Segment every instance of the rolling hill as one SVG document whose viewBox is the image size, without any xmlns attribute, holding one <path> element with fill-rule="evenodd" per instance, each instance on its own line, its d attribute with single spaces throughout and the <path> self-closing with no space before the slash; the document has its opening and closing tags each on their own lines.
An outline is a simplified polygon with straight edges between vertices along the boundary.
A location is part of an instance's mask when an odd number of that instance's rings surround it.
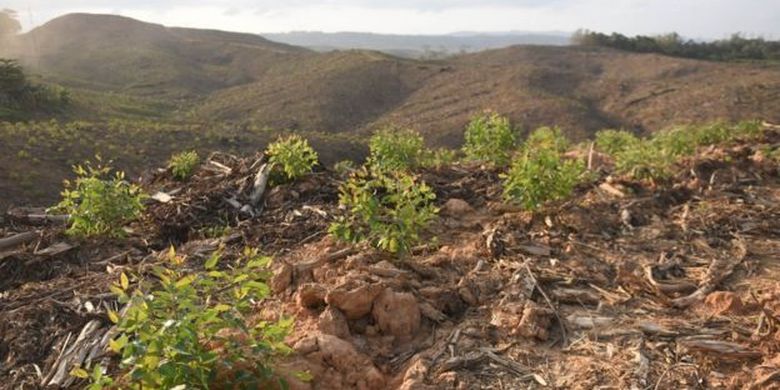
<svg viewBox="0 0 780 390">
<path fill-rule="evenodd" d="M 712 62 L 624 52 L 605 48 L 569 46 L 517 46 L 462 55 L 442 60 L 414 60 L 363 49 L 323 53 L 270 41 L 257 35 L 206 30 L 171 28 L 118 16 L 74 14 L 60 17 L 18 37 L 10 47 L 0 48 L 0 56 L 16 56 L 44 82 L 60 83 L 71 90 L 74 102 L 68 114 L 57 114 L 60 125 L 0 126 L 0 165 L 9 168 L 0 174 L 0 207 L 13 203 L 51 202 L 70 164 L 98 153 L 118 159 L 120 168 L 135 174 L 163 161 L 172 153 L 186 149 L 223 150 L 246 154 L 262 148 L 284 128 L 313 138 L 327 163 L 364 156 L 365 148 L 358 145 L 376 128 L 392 123 L 412 127 L 424 134 L 429 145 L 455 147 L 461 145 L 463 129 L 471 116 L 489 108 L 509 117 L 523 133 L 543 125 L 560 125 L 569 136 L 578 141 L 603 128 L 626 128 L 645 133 L 676 124 L 720 120 L 762 119 L 780 123 L 780 68 L 779 64 Z M 76 120 L 89 120 L 92 124 L 66 123 Z"/>
<path fill-rule="evenodd" d="M 562 125 L 574 137 L 582 137 L 606 126 L 650 130 L 681 122 L 762 117 L 774 121 L 780 112 L 780 67 L 772 64 L 720 63 L 673 58 L 652 54 L 627 53 L 611 49 L 569 46 L 516 46 L 463 55 L 444 60 L 424 61 L 400 58 L 376 51 L 356 50 L 319 53 L 303 48 L 273 42 L 256 35 L 192 29 L 171 28 L 118 16 L 75 14 L 60 17 L 19 37 L 10 53 L 49 79 L 86 93 L 112 93 L 139 99 L 151 98 L 180 119 L 199 122 L 215 121 L 314 131 L 364 133 L 392 121 L 420 129 L 436 144 L 457 145 L 461 129 L 471 115 L 488 107 L 508 115 L 526 130 L 543 125 Z M 102 104 L 85 104 L 92 109 Z"/>
<path fill-rule="evenodd" d="M 224 88 L 248 82 L 264 72 L 270 66 L 312 55 L 308 50 L 272 42 L 255 35 L 167 27 L 112 15 L 70 14 L 51 21 L 20 36 L 3 54 L 20 58 L 27 66 L 48 76 L 53 80 L 71 86 L 95 90 L 172 98 L 187 98 L 199 96 Z"/>
</svg>

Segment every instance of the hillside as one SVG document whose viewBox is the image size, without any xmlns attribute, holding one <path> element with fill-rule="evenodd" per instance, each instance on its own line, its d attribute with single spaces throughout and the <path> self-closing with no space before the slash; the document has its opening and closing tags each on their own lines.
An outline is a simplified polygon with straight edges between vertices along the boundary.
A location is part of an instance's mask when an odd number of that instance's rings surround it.
<svg viewBox="0 0 780 390">
<path fill-rule="evenodd" d="M 649 54 L 637 54 L 597 48 L 517 46 L 509 48 L 459 56 L 446 61 L 426 62 L 397 59 L 384 55 L 361 52 L 345 52 L 322 54 L 313 62 L 286 69 L 280 74 L 270 72 L 255 83 L 221 91 L 211 97 L 198 110 L 201 116 L 228 121 L 238 119 L 273 126 L 293 126 L 337 132 L 356 131 L 365 134 L 380 126 L 393 123 L 414 127 L 427 135 L 430 142 L 436 145 L 456 146 L 460 144 L 462 129 L 474 113 L 490 108 L 505 114 L 527 131 L 543 125 L 560 125 L 568 134 L 581 139 L 602 128 L 655 129 L 674 124 L 722 119 L 733 120 L 761 117 L 780 120 L 780 67 L 775 65 L 720 63 L 681 59 Z"/>
<path fill-rule="evenodd" d="M 657 182 L 639 180 L 613 170 L 615 160 L 599 152 L 590 173 L 568 198 L 528 212 L 504 201 L 499 170 L 463 162 L 414 172 L 431 187 L 441 211 L 421 233 L 422 244 L 398 257 L 361 244 L 341 243 L 329 234 L 328 226 L 345 213 L 337 197 L 344 175 L 325 169 L 268 189 L 252 214 L 225 201 L 249 202 L 256 173 L 262 171 L 262 155 L 240 158 L 219 153 L 204 161 L 187 181 L 174 180 L 169 170 L 160 170 L 140 183 L 146 192 L 169 194 L 147 202 L 147 207 L 122 238 L 77 238 L 65 233 L 61 215 L 44 218 L 40 210 L 16 209 L 0 221 L 0 388 L 82 388 L 90 381 L 70 374 L 76 366 L 92 372 L 97 365 L 117 381 L 132 367 L 156 368 L 124 380 L 172 378 L 169 358 L 185 362 L 196 350 L 207 373 L 201 380 L 212 388 L 234 388 L 228 383 L 258 371 L 250 346 L 259 333 L 264 368 L 269 350 L 287 350 L 270 366 L 295 389 L 331 389 L 576 388 L 697 388 L 776 389 L 780 367 L 780 296 L 777 254 L 780 249 L 780 176 L 778 169 L 780 127 L 766 124 L 752 135 L 700 146 L 675 163 L 671 178 Z M 221 319 L 233 318 L 241 325 L 230 327 Z"/>
<path fill-rule="evenodd" d="M 266 40 L 257 35 L 165 27 L 118 16 L 75 14 L 60 17 L 18 38 L 14 51 L 27 66 L 54 81 L 76 89 L 76 96 L 85 95 L 82 112 L 96 109 L 94 94 L 127 97 L 126 106 L 139 105 L 138 112 L 166 111 L 179 118 L 222 121 L 330 132 L 366 132 L 380 124 L 397 121 L 419 128 L 438 144 L 457 145 L 457 134 L 472 113 L 488 108 L 502 111 L 527 130 L 542 125 L 561 125 L 572 135 L 582 137 L 604 127 L 659 128 L 673 123 L 720 119 L 732 120 L 759 117 L 774 121 L 780 111 L 780 67 L 771 64 L 717 63 L 624 52 L 604 48 L 521 46 L 480 52 L 437 61 L 415 61 L 370 51 L 352 51 L 319 53 Z"/>
<path fill-rule="evenodd" d="M 186 98 L 197 97 L 219 89 L 251 81 L 269 67 L 309 54 L 307 50 L 271 42 L 255 35 L 191 29 L 171 28 L 114 15 L 70 14 L 55 19 L 18 37 L 4 55 L 19 57 L 25 65 L 52 78 L 53 80 L 70 86 L 102 91 L 171 98 Z"/>
<path fill-rule="evenodd" d="M 759 118 L 780 123 L 780 68 L 777 64 L 710 62 L 590 47 L 517 46 L 428 61 L 399 58 L 377 51 L 355 50 L 322 53 L 270 41 L 257 35 L 205 30 L 173 28 L 110 15 L 73 14 L 57 18 L 17 38 L 12 46 L 0 49 L 1 55 L 18 55 L 27 69 L 43 82 L 67 86 L 72 100 L 67 109 L 46 116 L 60 119 L 60 124 L 0 125 L 0 161 L 6 169 L 0 172 L 0 209 L 12 204 L 34 204 L 53 201 L 63 176 L 67 176 L 71 164 L 98 154 L 118 158 L 121 168 L 136 175 L 166 160 L 170 154 L 192 148 L 204 153 L 226 147 L 238 154 L 258 150 L 286 128 L 308 135 L 334 148 L 327 151 L 327 163 L 365 156 L 365 139 L 375 129 L 392 123 L 412 127 L 424 134 L 429 145 L 456 147 L 462 143 L 463 128 L 474 114 L 490 108 L 509 117 L 521 135 L 539 126 L 561 126 L 566 134 L 579 141 L 603 128 L 623 128 L 644 132 L 682 123 Z"/>
<path fill-rule="evenodd" d="M 777 121 L 780 117 L 780 65 L 720 63 L 672 58 L 659 55 L 629 53 L 607 49 L 572 47 L 517 47 L 461 56 L 448 62 L 446 70 L 439 73 L 407 98 L 404 103 L 378 120 L 377 124 L 394 122 L 416 127 L 437 144 L 456 145 L 460 142 L 459 134 L 471 114 L 487 107 L 502 112 L 528 131 L 540 126 L 557 125 L 576 138 L 581 139 L 602 128 L 623 128 L 648 131 L 680 123 L 700 122 L 719 119 L 732 120 L 762 117 Z"/>
<path fill-rule="evenodd" d="M 225 121 L 246 121 L 274 128 L 308 129 L 330 132 L 352 132 L 372 122 L 403 104 L 410 95 L 423 87 L 430 78 L 440 71 L 441 66 L 401 59 L 377 52 L 363 51 L 346 51 L 322 54 L 284 67 L 278 67 L 260 76 L 255 82 L 220 91 L 208 97 L 204 103 L 196 108 L 195 117 L 201 119 L 208 118 Z"/>
</svg>

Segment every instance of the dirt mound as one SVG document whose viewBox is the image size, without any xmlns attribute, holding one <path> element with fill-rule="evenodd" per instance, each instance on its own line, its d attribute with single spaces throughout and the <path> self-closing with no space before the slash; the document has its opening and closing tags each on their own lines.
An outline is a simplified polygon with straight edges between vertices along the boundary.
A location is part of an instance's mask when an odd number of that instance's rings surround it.
<svg viewBox="0 0 780 390">
<path fill-rule="evenodd" d="M 80 385 L 64 373 L 63 361 L 113 361 L 100 344 L 110 328 L 105 308 L 117 306 L 106 286 L 124 269 L 149 266 L 172 241 L 189 258 L 203 258 L 222 244 L 229 255 L 251 244 L 274 256 L 270 283 L 275 295 L 257 307 L 257 320 L 272 320 L 288 314 L 296 317 L 295 330 L 286 341 L 296 352 L 278 368 L 283 372 L 306 370 L 315 377 L 311 383 L 292 380 L 293 388 L 419 389 L 434 388 L 695 388 L 766 388 L 778 385 L 780 295 L 776 255 L 780 249 L 780 174 L 776 162 L 762 157 L 763 149 L 777 143 L 778 132 L 768 131 L 761 142 L 709 148 L 681 163 L 675 181 L 663 185 L 606 177 L 579 188 L 574 197 L 531 214 L 502 204 L 498 173 L 473 166 L 456 166 L 422 172 L 444 210 L 424 241 L 405 259 L 332 241 L 326 234 L 327 225 L 337 213 L 337 175 L 324 170 L 292 184 L 273 187 L 256 207 L 249 208 L 253 178 L 263 160 L 213 156 L 188 183 L 175 182 L 165 173 L 143 184 L 151 193 L 160 192 L 127 240 L 79 242 L 64 236 L 54 220 L 34 227 L 25 215 L 7 218 L 0 231 L 1 242 L 28 230 L 35 232 L 0 250 L 0 376 L 7 378 L 1 386 L 12 388 L 48 383 L 74 387 Z"/>
</svg>

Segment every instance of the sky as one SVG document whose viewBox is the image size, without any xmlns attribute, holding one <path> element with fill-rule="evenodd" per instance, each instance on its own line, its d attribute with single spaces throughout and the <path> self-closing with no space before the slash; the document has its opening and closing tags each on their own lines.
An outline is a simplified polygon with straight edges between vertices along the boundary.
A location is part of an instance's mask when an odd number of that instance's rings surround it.
<svg viewBox="0 0 780 390">
<path fill-rule="evenodd" d="M 118 14 L 170 26 L 205 28 L 254 33 L 298 31 L 352 31 L 401 34 L 437 34 L 466 31 L 498 32 L 503 31 L 571 31 L 581 28 L 604 32 L 618 32 L 629 35 L 665 33 L 675 31 L 687 37 L 709 39 L 724 38 L 734 32 L 780 40 L 780 0 L 417 0 L 331 0 L 321 1 L 299 0 L 120 0 L 113 1 L 93 0 L 0 0 L 0 7 L 17 10 L 25 30 L 67 13 L 82 12 Z"/>
</svg>

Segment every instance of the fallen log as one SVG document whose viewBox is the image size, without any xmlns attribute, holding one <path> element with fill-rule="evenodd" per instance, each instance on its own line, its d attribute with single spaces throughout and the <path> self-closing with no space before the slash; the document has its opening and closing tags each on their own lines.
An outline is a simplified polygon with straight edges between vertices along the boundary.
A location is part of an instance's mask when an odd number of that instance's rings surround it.
<svg viewBox="0 0 780 390">
<path fill-rule="evenodd" d="M 688 351 L 715 355 L 720 359 L 736 360 L 751 359 L 757 359 L 762 357 L 763 353 L 757 350 L 749 348 L 743 345 L 731 342 L 711 339 L 694 339 L 680 340 L 680 344 L 685 347 Z"/>
<path fill-rule="evenodd" d="M 34 231 L 30 231 L 17 234 L 16 235 L 0 239 L 0 251 L 15 247 L 22 244 L 30 242 L 34 240 L 39 237 L 39 233 Z"/>
</svg>

